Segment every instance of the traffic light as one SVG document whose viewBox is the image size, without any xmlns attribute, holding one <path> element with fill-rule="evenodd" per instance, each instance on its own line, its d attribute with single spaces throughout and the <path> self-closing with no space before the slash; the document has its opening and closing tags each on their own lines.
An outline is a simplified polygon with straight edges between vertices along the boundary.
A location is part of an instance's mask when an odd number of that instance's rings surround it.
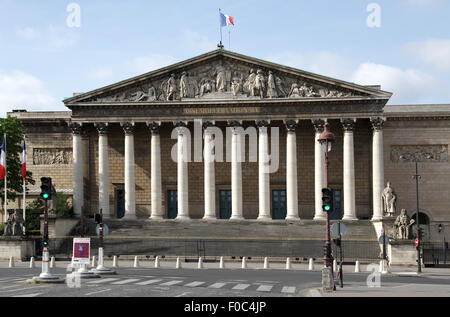
<svg viewBox="0 0 450 317">
<path fill-rule="evenodd" d="M 44 235 L 42 242 L 43 246 L 44 247 L 48 248 L 49 238 L 48 240 L 48 235 Z"/>
<path fill-rule="evenodd" d="M 327 212 L 331 212 L 333 209 L 333 190 L 330 188 L 323 188 L 322 191 L 322 199 L 323 203 L 322 205 L 323 211 Z"/>
<path fill-rule="evenodd" d="M 52 179 L 48 177 L 42 177 L 41 180 L 41 192 L 40 196 L 45 200 L 51 199 L 52 183 Z"/>
<path fill-rule="evenodd" d="M 332 242 L 334 242 L 336 246 L 340 247 L 341 245 L 341 239 L 337 238 L 332 240 L 334 241 Z"/>
<path fill-rule="evenodd" d="M 100 224 L 102 222 L 102 218 L 100 214 L 98 213 L 97 212 L 94 216 L 94 219 L 97 224 Z"/>
</svg>

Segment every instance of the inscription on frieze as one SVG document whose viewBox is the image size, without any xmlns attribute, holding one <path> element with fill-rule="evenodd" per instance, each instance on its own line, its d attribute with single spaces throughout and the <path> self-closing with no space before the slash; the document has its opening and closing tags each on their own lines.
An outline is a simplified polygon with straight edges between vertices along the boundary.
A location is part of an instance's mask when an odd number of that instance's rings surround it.
<svg viewBox="0 0 450 317">
<path fill-rule="evenodd" d="M 33 165 L 57 165 L 72 164 L 72 148 L 33 148 Z"/>
<path fill-rule="evenodd" d="M 439 163 L 444 162 L 448 162 L 448 144 L 440 145 L 392 145 L 391 148 L 391 154 L 390 152 L 391 161 L 395 163 L 410 162 L 435 162 Z"/>
<path fill-rule="evenodd" d="M 261 108 L 257 107 L 229 107 L 227 108 L 186 108 L 184 109 L 184 113 L 185 115 L 200 114 L 223 114 L 244 113 L 242 114 L 249 113 L 259 113 Z"/>
</svg>

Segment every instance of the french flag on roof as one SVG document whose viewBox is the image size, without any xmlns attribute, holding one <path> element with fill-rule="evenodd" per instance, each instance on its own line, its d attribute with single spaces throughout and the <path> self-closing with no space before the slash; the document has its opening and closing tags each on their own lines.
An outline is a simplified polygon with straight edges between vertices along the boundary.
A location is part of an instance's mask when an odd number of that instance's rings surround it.
<svg viewBox="0 0 450 317">
<path fill-rule="evenodd" d="M 221 24 L 222 27 L 228 26 L 229 25 L 233 25 L 234 27 L 234 18 L 228 15 L 226 15 L 220 12 Z"/>
<path fill-rule="evenodd" d="M 6 174 L 6 143 L 5 136 L 4 136 L 2 145 L 1 149 L 0 160 L 0 180 L 2 180 L 5 178 Z"/>
</svg>

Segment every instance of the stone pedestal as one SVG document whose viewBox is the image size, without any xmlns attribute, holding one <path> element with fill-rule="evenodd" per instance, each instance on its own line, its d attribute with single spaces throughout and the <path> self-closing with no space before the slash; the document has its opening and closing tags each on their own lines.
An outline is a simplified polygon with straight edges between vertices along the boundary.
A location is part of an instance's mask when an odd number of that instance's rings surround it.
<svg viewBox="0 0 450 317">
<path fill-rule="evenodd" d="M 16 260 L 20 260 L 24 261 L 29 258 L 35 256 L 35 240 L 22 237 L 8 236 L 2 236 L 0 239 L 0 260 L 9 260 L 11 256 Z"/>
<path fill-rule="evenodd" d="M 391 239 L 387 249 L 387 251 L 391 266 L 392 265 L 406 265 L 417 266 L 417 251 L 413 240 L 395 240 Z"/>
</svg>

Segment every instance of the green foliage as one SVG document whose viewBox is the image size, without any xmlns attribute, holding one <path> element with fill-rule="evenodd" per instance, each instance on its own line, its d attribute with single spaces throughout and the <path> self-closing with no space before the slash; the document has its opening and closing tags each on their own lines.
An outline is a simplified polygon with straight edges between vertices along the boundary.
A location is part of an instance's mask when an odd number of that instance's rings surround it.
<svg viewBox="0 0 450 317">
<path fill-rule="evenodd" d="M 69 197 L 70 196 L 59 193 L 61 194 L 57 194 L 57 204 L 56 213 L 57 215 L 65 218 L 69 218 L 73 216 L 73 207 L 69 205 Z"/>
<path fill-rule="evenodd" d="M 27 205 L 26 214 L 26 218 L 25 222 L 26 232 L 27 235 L 39 235 L 40 231 L 40 217 L 44 212 L 44 202 L 41 198 L 37 198 Z"/>
<path fill-rule="evenodd" d="M 20 120 L 14 117 L 9 117 L 5 118 L 0 118 L 0 146 L 3 141 L 3 135 L 6 134 L 6 151 L 7 155 L 6 159 L 7 163 L 7 199 L 14 201 L 18 193 L 23 193 L 23 179 L 21 175 L 22 165 L 21 160 L 24 132 Z M 30 171 L 27 171 L 27 183 L 33 185 L 35 184 Z M 3 191 L 4 185 L 4 180 L 0 180 L 0 187 Z M 4 194 L 1 195 L 2 205 L 4 207 Z"/>
</svg>

